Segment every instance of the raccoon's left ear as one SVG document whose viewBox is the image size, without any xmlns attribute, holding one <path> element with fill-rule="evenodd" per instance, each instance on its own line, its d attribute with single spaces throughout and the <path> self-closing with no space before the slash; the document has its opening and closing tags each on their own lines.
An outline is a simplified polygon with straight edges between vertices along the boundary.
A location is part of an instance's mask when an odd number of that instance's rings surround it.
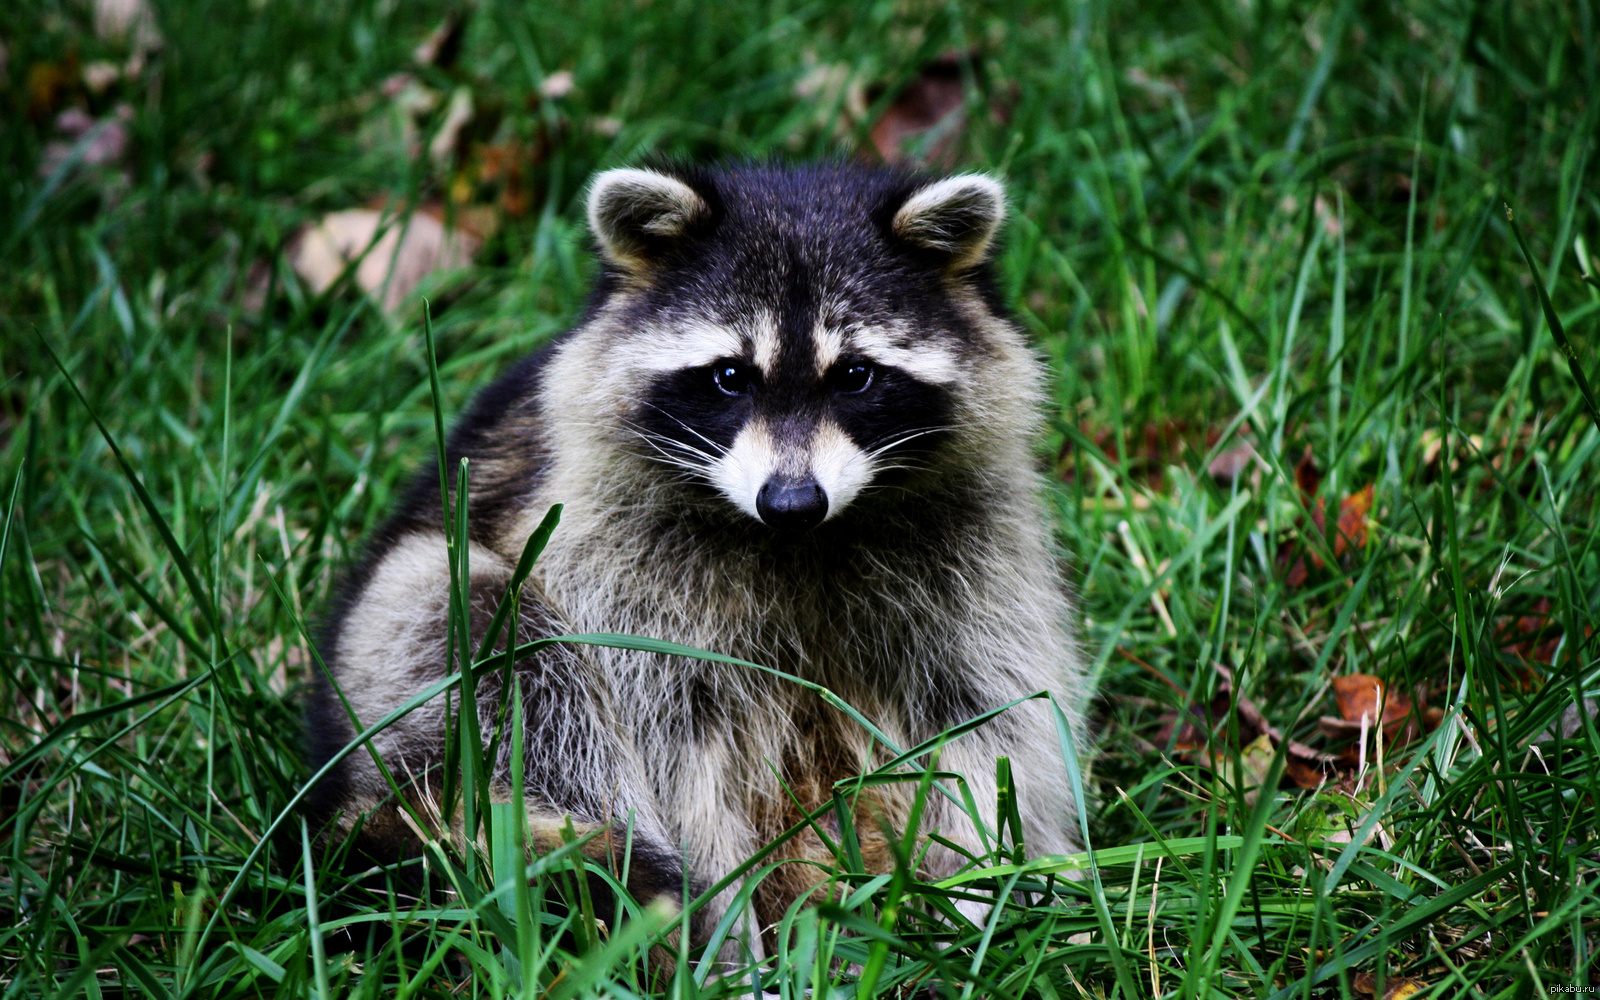
<svg viewBox="0 0 1600 1000">
<path fill-rule="evenodd" d="M 951 269 L 966 268 L 983 260 L 1004 217 L 1006 200 L 1003 186 L 993 178 L 980 174 L 963 174 L 937 181 L 913 193 L 895 214 L 892 225 L 895 234 L 915 246 L 949 255 Z"/>
<path fill-rule="evenodd" d="M 598 176 L 590 189 L 587 208 L 590 225 L 604 256 L 610 263 L 637 275 L 647 271 L 655 258 L 711 212 L 707 203 L 692 187 L 677 178 L 652 170 L 624 168 L 606 171 Z"/>
</svg>

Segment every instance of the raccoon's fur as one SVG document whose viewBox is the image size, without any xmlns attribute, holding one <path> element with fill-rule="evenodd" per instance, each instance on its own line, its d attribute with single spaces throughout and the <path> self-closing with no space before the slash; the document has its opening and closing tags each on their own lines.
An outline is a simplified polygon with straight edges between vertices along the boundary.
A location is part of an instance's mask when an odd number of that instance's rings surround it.
<svg viewBox="0 0 1600 1000">
<path fill-rule="evenodd" d="M 801 168 L 610 170 L 593 182 L 587 209 L 604 268 L 581 324 L 484 390 L 448 442 L 448 468 L 470 459 L 470 581 L 475 629 L 483 631 L 528 538 L 553 503 L 566 504 L 563 518 L 523 589 L 518 638 L 608 631 L 659 638 L 756 662 L 829 687 L 905 749 L 994 707 L 1046 690 L 1063 711 L 1082 752 L 1085 682 L 1033 447 L 1044 401 L 1041 366 L 1002 308 L 986 262 L 1005 208 L 1001 186 L 981 174 L 940 178 L 833 164 Z M 517 664 L 525 710 L 525 757 L 489 761 L 499 795 L 522 770 L 534 851 L 556 845 L 561 825 L 631 834 L 633 889 L 669 897 L 712 884 L 829 797 L 833 785 L 893 756 L 850 718 L 797 684 L 748 667 L 571 643 Z M 309 705 L 310 757 L 319 766 L 368 726 L 444 675 L 449 578 L 437 469 L 426 471 L 345 584 L 320 649 L 349 710 L 325 680 Z M 1077 849 L 1077 816 L 1050 701 L 1027 700 L 943 748 L 938 769 L 962 773 L 993 829 L 997 756 L 1011 758 L 1027 848 L 1036 855 Z M 351 754 L 314 790 L 312 808 L 350 828 L 360 818 L 368 856 L 397 860 L 420 853 L 417 830 L 365 749 Z M 447 699 L 439 697 L 375 736 L 371 745 L 414 802 L 428 802 L 445 752 Z M 870 865 L 892 866 L 885 832 L 904 825 L 916 783 L 866 787 L 853 817 Z M 754 892 L 754 917 L 766 928 L 822 878 L 811 864 L 783 865 Z M 971 819 L 944 794 L 928 795 L 919 830 L 981 851 Z M 964 859 L 939 844 L 925 854 L 925 874 L 949 874 Z M 822 858 L 822 840 L 808 830 L 777 856 Z M 500 681 L 492 670 L 479 694 L 487 735 Z M 726 908 L 727 892 L 694 925 L 703 936 Z"/>
</svg>

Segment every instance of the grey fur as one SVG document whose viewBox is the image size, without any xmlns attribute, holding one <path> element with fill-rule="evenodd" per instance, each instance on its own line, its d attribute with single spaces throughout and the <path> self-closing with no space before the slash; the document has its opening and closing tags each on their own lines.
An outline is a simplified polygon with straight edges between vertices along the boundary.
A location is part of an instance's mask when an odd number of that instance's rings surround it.
<svg viewBox="0 0 1600 1000">
<path fill-rule="evenodd" d="M 1041 364 L 1000 308 L 984 261 L 1005 207 L 1000 185 L 977 174 L 941 180 L 893 171 L 827 167 L 609 172 L 591 188 L 590 215 L 605 268 L 586 316 L 573 331 L 489 388 L 451 437 L 449 464 L 471 460 L 472 599 L 481 631 L 529 534 L 556 501 L 566 515 L 524 589 L 519 636 L 607 631 L 656 637 L 755 661 L 830 687 L 906 748 L 994 706 L 1047 690 L 1064 712 L 1083 756 L 1086 683 L 1032 448 L 1044 403 Z M 795 820 L 791 791 L 810 810 L 827 803 L 834 783 L 888 758 L 855 723 L 794 684 L 748 668 L 601 647 L 569 646 L 520 664 L 528 727 L 526 760 L 492 762 L 497 788 L 522 768 L 537 830 L 570 815 L 581 825 L 618 827 L 632 819 L 638 891 L 670 895 L 685 873 L 702 887 L 720 878 Z M 368 724 L 441 675 L 447 583 L 437 472 L 429 469 L 373 544 L 332 613 L 320 650 L 362 724 Z M 1027 845 L 1035 855 L 1077 850 L 1077 816 L 1049 701 L 1029 700 L 944 748 L 938 767 L 963 774 L 993 827 L 996 756 L 1012 758 Z M 418 832 L 400 820 L 370 756 L 351 754 L 314 796 L 315 809 L 348 825 L 366 810 L 368 854 L 395 859 L 416 849 Z M 443 759 L 443 699 L 402 718 L 373 744 L 394 772 L 423 777 Z M 324 761 L 356 732 L 327 682 L 308 708 L 313 763 Z M 792 863 L 757 890 L 754 915 L 766 925 L 819 878 L 812 867 Z M 910 792 L 904 785 L 874 788 L 859 804 L 857 826 L 869 840 L 904 820 Z M 802 531 L 773 529 L 772 482 L 825 497 Z M 963 812 L 934 794 L 921 826 L 975 852 L 981 840 Z M 963 859 L 938 846 L 927 854 L 927 875 L 949 875 Z M 821 843 L 808 832 L 787 854 L 820 857 Z M 695 924 L 703 935 L 727 905 L 720 899 Z M 868 862 L 889 864 L 884 843 Z M 497 678 L 481 694 L 492 706 Z"/>
</svg>

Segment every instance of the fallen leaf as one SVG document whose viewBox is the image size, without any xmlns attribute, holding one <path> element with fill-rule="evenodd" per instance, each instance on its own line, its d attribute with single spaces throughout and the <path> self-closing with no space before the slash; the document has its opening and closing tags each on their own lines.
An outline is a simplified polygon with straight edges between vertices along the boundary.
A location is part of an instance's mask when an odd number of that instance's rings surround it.
<svg viewBox="0 0 1600 1000">
<path fill-rule="evenodd" d="M 1340 718 L 1323 717 L 1318 720 L 1319 728 L 1332 738 L 1358 738 L 1363 731 L 1381 730 L 1386 746 L 1405 746 L 1421 735 L 1412 699 L 1399 692 L 1387 692 L 1382 680 L 1371 675 L 1353 674 L 1334 678 L 1332 682 Z"/>
<path fill-rule="evenodd" d="M 1207 467 L 1208 474 L 1221 485 L 1230 485 L 1241 477 L 1244 472 L 1253 468 L 1258 468 L 1264 464 L 1259 457 L 1252 443 L 1242 439 L 1239 443 L 1217 454 Z"/>
<path fill-rule="evenodd" d="M 1425 982 L 1412 978 L 1389 976 L 1386 980 L 1381 1000 L 1404 1000 L 1419 993 L 1428 986 Z M 1352 977 L 1351 985 L 1356 992 L 1365 996 L 1375 996 L 1376 978 L 1372 973 L 1358 972 Z"/>
<path fill-rule="evenodd" d="M 1220 664 L 1214 664 L 1219 677 L 1212 700 L 1204 706 L 1192 705 L 1182 720 L 1175 711 L 1163 717 L 1158 744 L 1170 744 L 1179 755 L 1214 770 L 1220 770 L 1225 759 L 1224 748 L 1228 739 L 1235 731 L 1246 758 L 1263 767 L 1262 747 L 1273 750 L 1284 740 L 1281 731 L 1271 725 L 1248 697 L 1234 695 L 1231 672 Z M 1303 743 L 1287 741 L 1285 777 L 1299 787 L 1315 788 L 1338 772 L 1340 764 L 1334 756 L 1320 753 Z M 1257 784 L 1264 778 L 1264 772 L 1254 778 Z"/>
<path fill-rule="evenodd" d="M 1256 793 L 1265 782 L 1269 774 L 1276 750 L 1273 739 L 1266 733 L 1262 733 L 1242 749 L 1239 756 L 1246 801 L 1250 805 L 1255 801 Z"/>
<path fill-rule="evenodd" d="M 1309 754 L 1320 759 L 1308 760 L 1305 755 L 1295 751 L 1299 744 L 1292 744 L 1290 754 L 1286 757 L 1285 770 L 1285 777 L 1297 787 L 1305 789 L 1315 789 L 1327 782 L 1333 773 L 1333 764 L 1324 765 L 1320 761 L 1323 755 Z M 1301 748 L 1307 752 L 1310 748 Z"/>
<path fill-rule="evenodd" d="M 948 53 L 923 66 L 916 78 L 905 85 L 870 129 L 869 137 L 873 149 L 884 162 L 894 164 L 913 162 L 941 167 L 953 167 L 956 163 L 959 143 L 966 130 L 967 103 L 966 94 L 967 80 L 979 78 L 980 62 L 976 53 Z M 990 112 L 999 122 L 1008 118 L 1007 102 L 996 100 L 991 103 Z M 866 96 L 869 105 L 877 103 L 884 91 L 868 89 Z M 917 140 L 925 143 L 919 155 L 914 155 L 910 148 Z"/>
<path fill-rule="evenodd" d="M 1339 559 L 1348 553 L 1365 547 L 1368 541 L 1375 490 L 1371 483 L 1340 501 L 1332 547 L 1334 558 Z M 1326 499 L 1315 495 L 1323 480 L 1323 474 L 1316 464 L 1309 445 L 1294 471 L 1297 486 L 1308 509 L 1313 527 L 1318 537 L 1326 535 Z M 1312 568 L 1322 569 L 1326 564 L 1319 551 L 1313 548 L 1288 560 L 1298 543 L 1290 539 L 1280 547 L 1280 565 L 1287 564 L 1286 584 L 1291 587 L 1298 587 L 1306 581 Z"/>
<path fill-rule="evenodd" d="M 873 125 L 870 134 L 873 147 L 885 163 L 902 163 L 912 159 L 906 148 L 909 141 L 946 122 L 946 133 L 929 146 L 925 159 L 937 161 L 939 154 L 947 154 L 961 130 L 960 116 L 964 115 L 965 99 L 958 61 L 941 60 L 924 68 L 917 78 L 905 87 Z"/>
<path fill-rule="evenodd" d="M 1289 569 L 1285 579 L 1286 585 L 1292 588 L 1301 586 L 1309 576 L 1306 559 L 1302 556 L 1296 559 Z"/>
<path fill-rule="evenodd" d="M 1369 675 L 1357 674 L 1333 678 L 1332 684 L 1340 714 L 1345 722 L 1371 726 L 1376 723 L 1381 713 L 1384 702 L 1384 686 L 1382 680 Z"/>
<path fill-rule="evenodd" d="M 291 242 L 287 253 L 296 273 L 318 294 L 329 289 L 352 260 L 359 260 L 354 273 L 356 285 L 377 298 L 383 310 L 393 316 L 427 275 L 467 265 L 483 240 L 459 229 L 447 228 L 442 221 L 423 211 L 413 212 L 407 221 L 391 213 L 373 209 L 350 209 L 330 214 L 301 230 Z"/>
<path fill-rule="evenodd" d="M 1311 447 L 1307 445 L 1303 455 L 1294 468 L 1295 481 L 1302 494 L 1307 500 L 1316 495 L 1323 477 L 1323 473 L 1315 463 Z"/>
<path fill-rule="evenodd" d="M 128 124 L 133 118 L 133 110 L 128 104 L 120 104 L 108 114 L 96 119 L 81 109 L 70 108 L 57 115 L 55 129 L 60 138 L 48 142 L 42 150 L 38 170 L 40 177 L 48 176 L 71 163 L 90 168 L 113 166 L 121 160 L 128 148 L 130 136 Z"/>
<path fill-rule="evenodd" d="M 1547 597 L 1539 597 L 1527 613 L 1510 620 L 1502 620 L 1499 629 L 1502 651 L 1517 659 L 1522 664 L 1530 667 L 1534 664 L 1552 665 L 1563 634 L 1559 624 L 1551 618 L 1551 603 Z M 1527 686 L 1537 686 L 1537 675 L 1523 678 Z"/>
<path fill-rule="evenodd" d="M 550 143 L 541 141 L 536 146 L 530 146 L 518 141 L 484 145 L 475 147 L 471 175 L 465 178 L 475 197 L 491 199 L 510 218 L 521 218 L 533 210 L 541 193 L 537 183 L 538 172 L 533 169 L 548 153 Z"/>
<path fill-rule="evenodd" d="M 1374 484 L 1369 484 L 1341 501 L 1337 524 L 1337 533 L 1334 540 L 1334 557 L 1341 557 L 1348 551 L 1365 547 L 1368 539 L 1369 518 L 1375 496 Z"/>
</svg>

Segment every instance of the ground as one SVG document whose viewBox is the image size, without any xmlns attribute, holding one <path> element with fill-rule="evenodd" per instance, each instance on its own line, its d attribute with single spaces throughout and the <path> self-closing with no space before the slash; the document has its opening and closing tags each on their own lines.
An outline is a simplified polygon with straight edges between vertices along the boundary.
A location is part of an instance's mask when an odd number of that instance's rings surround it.
<svg viewBox="0 0 1600 1000">
<path fill-rule="evenodd" d="M 267 5 L 41 0 L 0 11 L 0 806 L 0 978 L 8 995 L 637 995 L 659 974 L 668 918 L 651 913 L 603 933 L 546 905 L 570 880 L 572 857 L 545 859 L 530 881 L 505 851 L 437 859 L 460 893 L 447 907 L 391 909 L 314 853 L 292 800 L 303 783 L 297 704 L 315 665 L 309 636 L 335 578 L 476 385 L 574 320 L 593 272 L 581 223 L 581 188 L 593 171 L 658 155 L 707 158 L 847 156 L 995 172 L 1012 193 L 1001 284 L 1057 377 L 1041 461 L 1050 472 L 1101 698 L 1088 857 L 1018 865 L 1007 841 L 956 885 L 860 876 L 841 846 L 839 903 L 793 913 L 763 986 L 793 998 L 815 988 L 863 996 L 1531 996 L 1595 981 L 1600 924 L 1596 730 L 1582 699 L 1597 687 L 1600 292 L 1600 47 L 1591 3 L 868 4 L 601 2 L 574 7 L 296 0 Z M 742 979 L 692 955 L 666 985 L 678 995 L 732 995 Z M 975 926 L 952 905 L 967 892 L 1006 900 Z M 433 394 L 422 302 L 429 302 L 439 395 Z"/>
</svg>

